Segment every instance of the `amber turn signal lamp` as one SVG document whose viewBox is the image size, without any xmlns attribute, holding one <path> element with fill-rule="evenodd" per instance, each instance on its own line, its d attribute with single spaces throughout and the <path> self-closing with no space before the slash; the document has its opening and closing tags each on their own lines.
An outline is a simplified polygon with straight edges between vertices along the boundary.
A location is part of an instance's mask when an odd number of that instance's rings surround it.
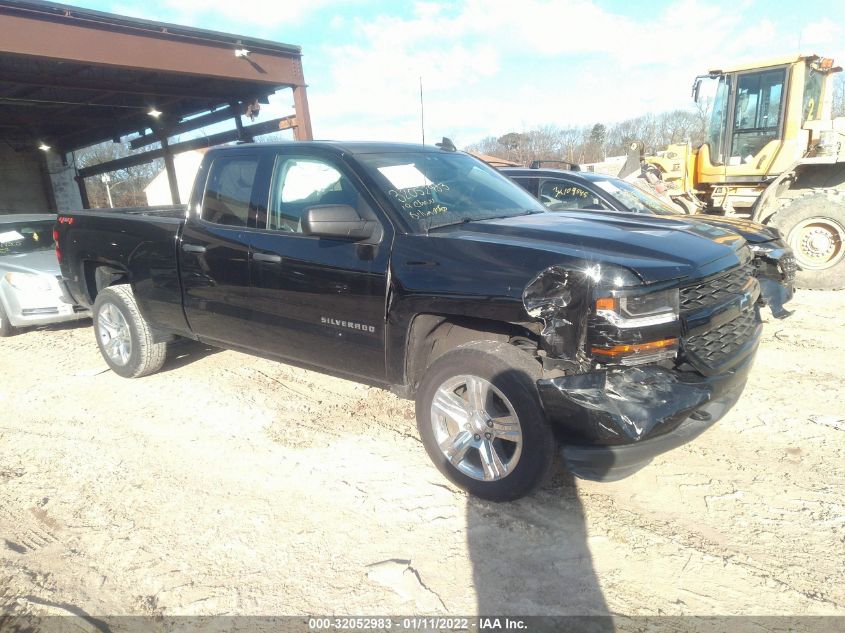
<svg viewBox="0 0 845 633">
<path fill-rule="evenodd" d="M 678 342 L 678 338 L 669 338 L 645 343 L 617 345 L 609 348 L 597 347 L 592 347 L 592 353 L 611 358 L 617 358 L 634 354 L 638 354 L 657 351 L 677 346 Z"/>
<path fill-rule="evenodd" d="M 597 299 L 596 304 L 596 311 L 600 310 L 615 311 L 617 306 L 617 302 L 615 298 L 601 298 Z"/>
</svg>

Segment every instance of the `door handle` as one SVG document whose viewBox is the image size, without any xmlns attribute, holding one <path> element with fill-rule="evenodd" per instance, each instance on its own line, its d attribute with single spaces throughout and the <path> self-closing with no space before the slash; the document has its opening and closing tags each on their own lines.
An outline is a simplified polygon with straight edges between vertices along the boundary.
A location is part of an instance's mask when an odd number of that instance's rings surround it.
<svg viewBox="0 0 845 633">
<path fill-rule="evenodd" d="M 187 253 L 194 253 L 201 254 L 206 252 L 206 247 L 201 245 L 186 243 L 182 243 L 182 250 Z"/>
<path fill-rule="evenodd" d="M 281 263 L 282 259 L 281 255 L 258 252 L 253 253 L 253 258 L 255 261 L 271 263 Z"/>
</svg>

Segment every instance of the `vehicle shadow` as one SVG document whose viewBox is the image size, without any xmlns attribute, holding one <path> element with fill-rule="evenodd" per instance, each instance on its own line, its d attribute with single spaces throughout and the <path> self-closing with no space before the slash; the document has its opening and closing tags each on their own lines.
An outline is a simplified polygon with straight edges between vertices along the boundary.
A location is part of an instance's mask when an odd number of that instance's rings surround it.
<svg viewBox="0 0 845 633">
<path fill-rule="evenodd" d="M 90 317 L 84 317 L 84 318 L 76 320 L 46 325 L 37 325 L 21 327 L 17 329 L 17 333 L 35 332 L 42 331 L 69 331 L 88 328 L 92 327 L 92 321 Z"/>
<path fill-rule="evenodd" d="M 478 617 L 501 617 L 501 629 L 508 628 L 503 618 L 509 616 L 563 616 L 531 622 L 531 631 L 586 631 L 598 633 L 612 633 L 615 628 L 593 566 L 584 511 L 573 476 L 558 463 L 552 480 L 532 495 L 509 503 L 493 503 L 469 496 L 467 504 L 467 539 L 477 600 Z"/>
<path fill-rule="evenodd" d="M 546 487 L 529 498 L 503 504 L 494 504 L 470 498 L 467 510 L 467 536 L 479 617 L 536 616 L 576 616 L 547 622 L 549 631 L 569 630 L 612 633 L 615 629 L 594 569 L 588 544 L 584 513 L 572 475 L 560 474 Z M 547 630 L 533 624 L 531 630 Z"/>
<path fill-rule="evenodd" d="M 221 349 L 193 340 L 181 338 L 168 344 L 167 357 L 164 365 L 161 370 L 162 373 L 178 369 L 221 351 Z"/>
</svg>

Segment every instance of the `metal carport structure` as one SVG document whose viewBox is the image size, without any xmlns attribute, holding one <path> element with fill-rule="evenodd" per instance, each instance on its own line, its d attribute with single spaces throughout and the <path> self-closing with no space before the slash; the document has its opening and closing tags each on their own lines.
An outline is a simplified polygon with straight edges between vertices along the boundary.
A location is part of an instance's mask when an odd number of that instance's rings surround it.
<svg viewBox="0 0 845 633">
<path fill-rule="evenodd" d="M 293 128 L 297 139 L 311 139 L 312 135 L 300 47 L 247 37 L 116 15 L 38 0 L 0 0 L 0 141 L 17 152 L 30 153 L 37 148 L 54 153 L 66 162 L 67 153 L 104 141 L 120 142 L 130 135 L 133 150 L 156 144 L 154 149 L 82 170 L 76 175 L 82 201 L 86 207 L 84 178 L 163 157 L 169 176 L 174 200 L 178 199 L 172 155 L 177 152 L 230 141 L 247 139 L 281 129 Z M 295 115 L 253 125 L 245 124 L 242 117 L 254 114 L 270 95 L 281 89 L 292 89 Z M 232 129 L 172 146 L 171 137 L 226 120 L 232 123 Z"/>
</svg>

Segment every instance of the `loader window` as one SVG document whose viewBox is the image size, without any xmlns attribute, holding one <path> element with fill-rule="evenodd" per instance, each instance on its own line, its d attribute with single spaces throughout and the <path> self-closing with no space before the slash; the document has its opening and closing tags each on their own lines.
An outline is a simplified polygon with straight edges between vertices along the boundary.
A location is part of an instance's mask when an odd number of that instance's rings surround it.
<svg viewBox="0 0 845 633">
<path fill-rule="evenodd" d="M 729 164 L 734 165 L 752 162 L 765 145 L 780 136 L 780 123 L 785 69 L 738 75 L 735 105 L 734 126 Z"/>
<path fill-rule="evenodd" d="M 725 76 L 721 76 L 717 87 L 712 109 L 710 122 L 708 131 L 707 140 L 710 150 L 711 159 L 714 164 L 720 165 L 724 164 L 724 141 L 727 109 L 729 90 L 729 85 Z"/>
<path fill-rule="evenodd" d="M 822 83 L 824 76 L 811 67 L 807 66 L 806 71 L 803 99 L 802 116 L 802 124 L 808 120 L 820 120 Z"/>
</svg>

